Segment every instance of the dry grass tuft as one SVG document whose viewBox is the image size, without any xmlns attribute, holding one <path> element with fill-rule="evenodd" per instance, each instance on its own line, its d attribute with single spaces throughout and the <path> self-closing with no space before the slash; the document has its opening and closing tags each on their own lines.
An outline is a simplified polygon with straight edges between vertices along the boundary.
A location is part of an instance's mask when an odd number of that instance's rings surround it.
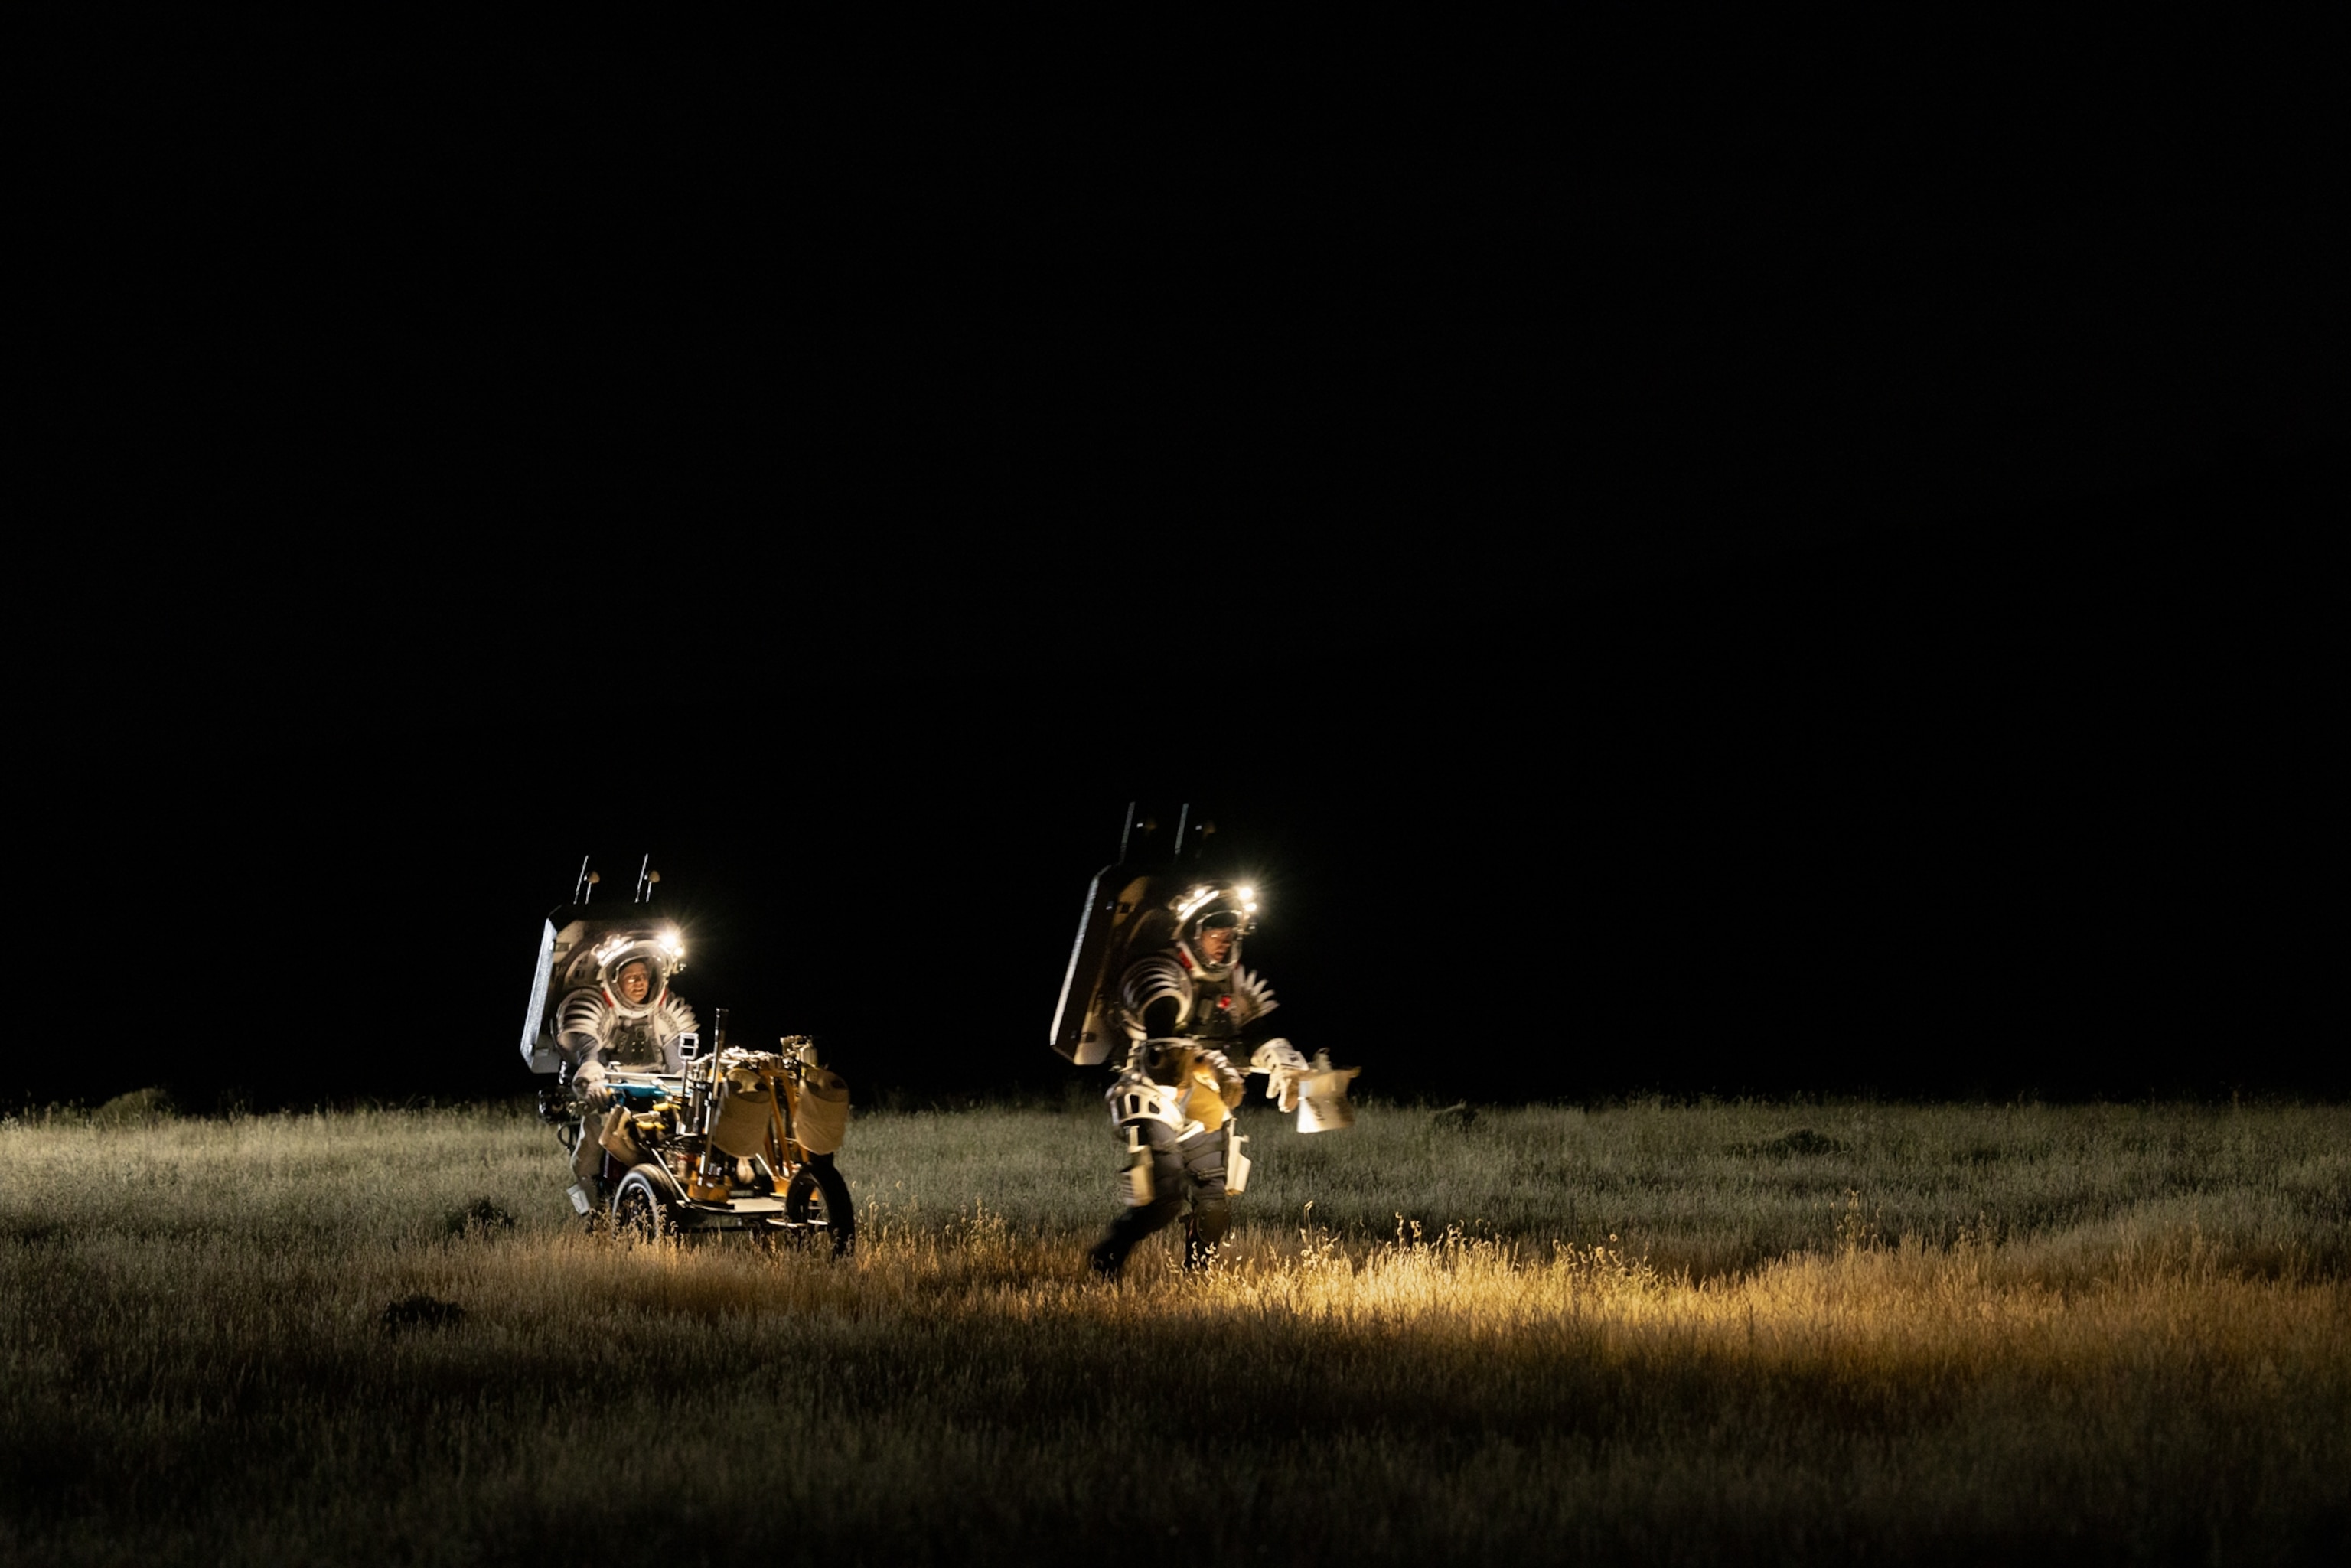
<svg viewBox="0 0 2351 1568">
<path fill-rule="evenodd" d="M 646 1561 L 976 1562 L 1076 1559 L 1790 1561 L 1840 1557 L 2310 1561 L 2351 1546 L 2351 1114 L 2330 1109 L 1646 1106 L 1606 1112 L 1487 1109 L 1471 1120 L 1370 1106 L 1354 1133 L 1305 1141 L 1259 1122 L 1259 1182 L 1220 1266 L 1187 1279 L 1151 1251 L 1121 1287 L 1093 1284 L 1080 1255 L 1110 1206 L 1113 1142 L 1092 1116 L 1008 1112 L 874 1116 L 856 1126 L 844 1158 L 864 1223 L 854 1260 L 730 1247 L 634 1249 L 588 1240 L 569 1220 L 561 1155 L 536 1121 L 498 1110 L 129 1123 L 54 1115 L 0 1126 L 0 1551 L 43 1562 L 571 1562 L 617 1552 Z M 516 1223 L 448 1225 L 482 1205 Z"/>
</svg>

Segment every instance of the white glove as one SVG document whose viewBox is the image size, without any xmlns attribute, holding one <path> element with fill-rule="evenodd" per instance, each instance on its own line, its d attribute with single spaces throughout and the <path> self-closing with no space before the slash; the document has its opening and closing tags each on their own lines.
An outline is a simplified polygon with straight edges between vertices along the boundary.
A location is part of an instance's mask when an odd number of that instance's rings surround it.
<svg viewBox="0 0 2351 1568">
<path fill-rule="evenodd" d="M 1274 1039 L 1258 1047 L 1250 1059 L 1249 1071 L 1270 1073 L 1279 1068 L 1302 1071 L 1308 1065 L 1306 1059 L 1285 1039 Z"/>
<path fill-rule="evenodd" d="M 1260 1045 L 1251 1056 L 1249 1071 L 1267 1073 L 1266 1097 L 1278 1103 L 1284 1114 L 1295 1111 L 1299 1094 L 1298 1079 L 1309 1070 L 1306 1059 L 1285 1039 L 1276 1039 Z"/>
</svg>

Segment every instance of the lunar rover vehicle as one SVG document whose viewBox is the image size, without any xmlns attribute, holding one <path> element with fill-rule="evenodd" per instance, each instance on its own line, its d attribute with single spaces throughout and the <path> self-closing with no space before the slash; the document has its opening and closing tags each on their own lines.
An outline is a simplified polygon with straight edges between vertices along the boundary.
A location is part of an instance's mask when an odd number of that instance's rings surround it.
<svg viewBox="0 0 2351 1568">
<path fill-rule="evenodd" d="M 687 963 L 684 932 L 653 907 L 659 877 L 646 859 L 631 902 L 593 900 L 602 878 L 583 862 L 570 904 L 546 917 L 521 1044 L 527 1064 L 558 1081 L 539 1093 L 539 1110 L 572 1157 L 571 1203 L 590 1228 L 646 1241 L 736 1233 L 764 1242 L 820 1240 L 841 1254 L 854 1245 L 855 1218 L 848 1188 L 833 1162 L 845 1133 L 850 1099 L 843 1081 L 821 1065 L 809 1039 L 787 1037 L 774 1051 L 744 1049 L 727 1042 L 725 1009 L 715 1009 L 715 1029 L 705 1043 L 692 1009 L 670 987 Z"/>
</svg>

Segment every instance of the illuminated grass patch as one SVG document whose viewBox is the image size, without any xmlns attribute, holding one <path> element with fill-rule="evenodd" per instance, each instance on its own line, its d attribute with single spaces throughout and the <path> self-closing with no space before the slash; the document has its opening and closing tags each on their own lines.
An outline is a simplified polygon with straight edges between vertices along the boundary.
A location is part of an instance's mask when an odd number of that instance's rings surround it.
<svg viewBox="0 0 2351 1568">
<path fill-rule="evenodd" d="M 679 1561 L 1436 1560 L 1794 1561 L 1829 1556 L 2308 1559 L 2351 1542 L 2351 1115 L 2336 1109 L 1722 1107 L 1483 1111 L 1469 1128 L 1375 1104 L 1353 1133 L 1304 1141 L 1260 1120 L 1258 1177 L 1223 1267 L 1187 1280 L 1155 1250 L 1116 1289 L 1085 1279 L 1081 1250 L 1110 1211 L 1114 1150 L 1096 1114 L 997 1111 L 864 1119 L 842 1155 L 864 1222 L 853 1261 L 735 1248 L 627 1250 L 575 1233 L 548 1130 L 503 1111 L 378 1113 L 95 1126 L 68 1116 L 0 1128 L 0 1546 L 44 1562 L 577 1561 L 601 1541 Z M 517 1224 L 451 1228 L 447 1217 L 486 1199 Z"/>
</svg>

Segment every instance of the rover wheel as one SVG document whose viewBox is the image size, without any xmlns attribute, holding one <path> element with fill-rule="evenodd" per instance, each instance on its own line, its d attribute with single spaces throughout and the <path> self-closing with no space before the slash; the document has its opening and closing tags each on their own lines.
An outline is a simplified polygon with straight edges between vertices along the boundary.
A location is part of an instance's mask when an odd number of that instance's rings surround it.
<svg viewBox="0 0 2351 1568">
<path fill-rule="evenodd" d="M 855 1217 L 848 1188 L 831 1155 L 817 1155 L 794 1174 L 785 1194 L 786 1218 L 794 1223 L 828 1233 L 834 1256 L 843 1256 L 854 1249 Z"/>
<path fill-rule="evenodd" d="M 612 1233 L 620 1239 L 647 1244 L 671 1239 L 676 1233 L 668 1210 L 668 1197 L 659 1179 L 643 1166 L 632 1170 L 622 1178 L 611 1200 L 610 1210 Z"/>
</svg>

